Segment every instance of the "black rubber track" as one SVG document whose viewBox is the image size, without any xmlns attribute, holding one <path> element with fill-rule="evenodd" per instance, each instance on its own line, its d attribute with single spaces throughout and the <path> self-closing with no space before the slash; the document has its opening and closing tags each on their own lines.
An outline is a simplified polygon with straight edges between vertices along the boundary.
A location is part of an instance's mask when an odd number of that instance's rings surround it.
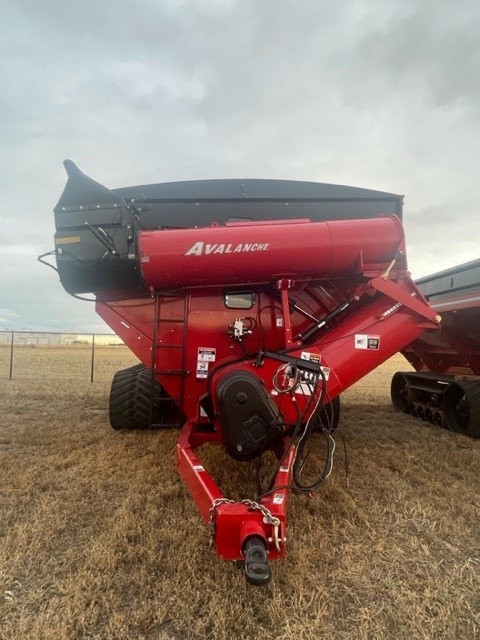
<svg viewBox="0 0 480 640">
<path fill-rule="evenodd" d="M 113 429 L 157 429 L 178 423 L 179 412 L 174 402 L 169 397 L 158 382 L 154 381 L 153 392 L 154 400 L 152 406 L 152 415 L 150 415 L 152 387 L 150 371 L 143 365 L 139 364 L 117 372 L 112 381 L 109 405 L 109 413 L 110 423 Z"/>
</svg>

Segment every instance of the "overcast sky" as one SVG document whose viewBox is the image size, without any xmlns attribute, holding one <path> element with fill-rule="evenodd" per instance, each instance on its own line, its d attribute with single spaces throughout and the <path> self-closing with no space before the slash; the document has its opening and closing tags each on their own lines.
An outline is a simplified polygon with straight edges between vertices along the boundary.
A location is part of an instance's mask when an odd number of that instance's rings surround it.
<svg viewBox="0 0 480 640">
<path fill-rule="evenodd" d="M 91 304 L 74 300 L 65 293 L 53 271 L 35 261 L 38 254 L 53 249 L 53 209 L 67 180 L 61 161 L 71 157 L 83 171 L 110 188 L 174 180 L 237 177 L 294 179 L 343 184 L 404 194 L 409 264 L 414 278 L 479 257 L 480 210 L 478 203 L 480 124 L 480 0 L 368 0 L 362 1 L 272 0 L 3 0 L 0 7 L 0 173 L 2 201 L 0 288 L 0 328 L 88 331 L 108 331 Z"/>
</svg>

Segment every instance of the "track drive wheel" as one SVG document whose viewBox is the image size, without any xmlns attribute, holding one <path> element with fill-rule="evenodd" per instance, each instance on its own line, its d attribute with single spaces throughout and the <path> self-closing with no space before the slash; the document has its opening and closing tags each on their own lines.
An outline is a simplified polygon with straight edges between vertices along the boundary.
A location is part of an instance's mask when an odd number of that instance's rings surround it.
<svg viewBox="0 0 480 640">
<path fill-rule="evenodd" d="M 447 428 L 455 432 L 475 438 L 480 438 L 480 382 L 471 380 L 469 381 L 458 381 L 450 383 L 445 391 L 444 400 L 444 417 Z"/>
<path fill-rule="evenodd" d="M 402 372 L 398 372 L 393 375 L 391 386 L 391 397 L 392 403 L 395 409 L 400 412 L 408 413 L 410 405 L 409 398 L 409 385 L 406 377 Z"/>
<path fill-rule="evenodd" d="M 178 422 L 180 413 L 175 404 L 169 397 L 159 383 L 155 381 L 152 388 L 151 373 L 142 363 L 117 372 L 112 381 L 109 404 L 109 417 L 112 428 L 116 430 L 125 429 L 157 429 L 163 426 L 172 426 L 170 422 Z M 151 400 L 153 390 L 153 403 Z"/>
</svg>

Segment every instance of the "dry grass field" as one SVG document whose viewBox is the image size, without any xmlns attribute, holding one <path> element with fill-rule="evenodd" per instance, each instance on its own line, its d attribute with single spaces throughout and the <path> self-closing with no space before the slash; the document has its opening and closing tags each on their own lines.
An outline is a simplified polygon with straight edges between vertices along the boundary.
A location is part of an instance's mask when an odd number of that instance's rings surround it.
<svg viewBox="0 0 480 640">
<path fill-rule="evenodd" d="M 126 349 L 110 347 L 97 350 L 95 383 L 89 384 L 89 355 L 66 349 L 25 349 L 17 361 L 13 381 L 8 381 L 7 351 L 1 352 L 0 381 L 0 636 L 1 640 L 46 639 L 279 639 L 471 639 L 480 637 L 480 472 L 480 443 L 394 413 L 389 400 L 390 374 L 407 366 L 401 357 L 396 357 L 344 394 L 341 426 L 347 445 L 351 482 L 346 486 L 342 445 L 339 440 L 333 474 L 312 499 L 294 495 L 290 505 L 287 560 L 273 564 L 273 583 L 262 589 L 247 585 L 236 565 L 217 560 L 208 545 L 208 533 L 176 471 L 173 458 L 177 432 L 115 432 L 109 427 L 107 406 L 110 381 L 114 372 L 135 362 Z M 228 495 L 253 498 L 255 490 L 252 465 L 236 463 L 216 449 L 205 452 L 205 460 Z M 323 462 L 321 441 L 313 445 L 311 461 Z"/>
</svg>

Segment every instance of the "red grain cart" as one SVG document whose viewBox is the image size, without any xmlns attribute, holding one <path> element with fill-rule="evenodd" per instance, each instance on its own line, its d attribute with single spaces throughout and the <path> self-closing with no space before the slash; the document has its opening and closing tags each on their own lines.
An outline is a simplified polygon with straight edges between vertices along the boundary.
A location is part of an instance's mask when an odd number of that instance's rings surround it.
<svg viewBox="0 0 480 640">
<path fill-rule="evenodd" d="M 65 162 L 69 180 L 55 210 L 55 254 L 60 281 L 70 294 L 95 293 L 97 311 L 143 363 L 115 374 L 110 397 L 110 420 L 113 428 L 181 428 L 176 454 L 178 469 L 201 513 L 219 557 L 244 561 L 247 580 L 260 585 L 270 580 L 269 559 L 285 557 L 287 497 L 290 491 L 309 493 L 320 487 L 332 470 L 340 393 L 428 330 L 437 330 L 439 318 L 408 275 L 402 223 L 402 196 L 343 186 L 272 180 L 218 180 L 160 184 L 110 190 L 84 175 L 71 161 Z M 257 460 L 269 449 L 279 460 L 269 482 L 256 494 L 237 503 L 225 497 L 195 452 L 204 443 L 216 443 L 238 462 Z M 307 442 L 314 431 L 324 434 L 327 462 L 314 479 L 305 480 L 303 472 Z"/>
</svg>

